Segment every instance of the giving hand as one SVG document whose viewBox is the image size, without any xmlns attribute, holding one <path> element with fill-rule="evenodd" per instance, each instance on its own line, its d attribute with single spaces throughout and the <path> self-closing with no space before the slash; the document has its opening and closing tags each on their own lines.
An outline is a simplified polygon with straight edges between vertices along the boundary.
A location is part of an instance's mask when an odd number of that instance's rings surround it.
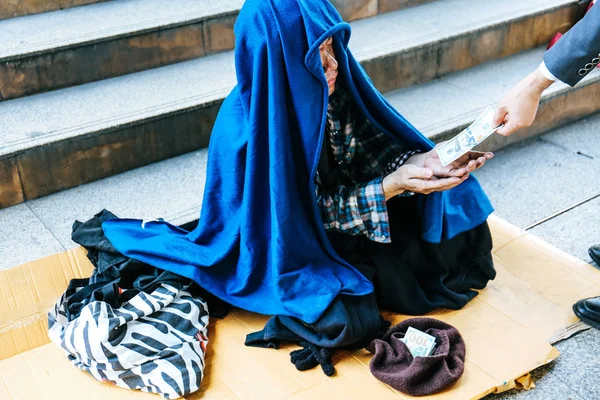
<svg viewBox="0 0 600 400">
<path fill-rule="evenodd" d="M 495 113 L 493 123 L 497 126 L 502 124 L 505 125 L 496 132 L 502 135 L 509 136 L 520 129 L 531 126 L 536 116 L 541 98 L 542 92 L 553 83 L 542 74 L 538 68 L 514 87 L 510 91 L 500 103 L 498 108 Z"/>
</svg>

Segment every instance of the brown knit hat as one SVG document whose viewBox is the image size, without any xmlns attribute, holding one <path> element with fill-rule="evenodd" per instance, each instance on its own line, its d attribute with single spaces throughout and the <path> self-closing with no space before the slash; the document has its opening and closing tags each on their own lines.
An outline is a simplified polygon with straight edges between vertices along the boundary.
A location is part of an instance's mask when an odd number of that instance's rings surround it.
<svg viewBox="0 0 600 400">
<path fill-rule="evenodd" d="M 380 339 L 375 339 L 367 346 L 367 350 L 374 354 L 370 363 L 371 372 L 379 380 L 404 393 L 414 396 L 430 395 L 442 391 L 456 382 L 463 375 L 466 350 L 465 343 L 457 330 L 444 322 L 430 318 L 413 318 L 404 321 L 393 327 Z M 433 355 L 429 357 L 413 357 L 406 345 L 401 340 L 410 326 L 435 337 L 437 345 Z"/>
</svg>

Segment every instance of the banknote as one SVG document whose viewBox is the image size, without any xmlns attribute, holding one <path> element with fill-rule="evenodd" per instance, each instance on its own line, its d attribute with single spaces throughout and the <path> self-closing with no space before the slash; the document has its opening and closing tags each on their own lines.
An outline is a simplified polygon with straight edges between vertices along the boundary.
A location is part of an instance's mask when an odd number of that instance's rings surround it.
<svg viewBox="0 0 600 400">
<path fill-rule="evenodd" d="M 401 339 L 407 346 L 414 358 L 415 357 L 425 357 L 429 356 L 433 353 L 436 343 L 436 339 L 432 336 L 414 328 L 409 327 L 403 339 Z"/>
<path fill-rule="evenodd" d="M 499 129 L 500 126 L 496 127 L 493 123 L 494 110 L 489 106 L 472 124 L 452 139 L 440 146 L 436 148 L 439 158 L 444 166 L 448 165 L 463 155 L 482 142 Z"/>
</svg>

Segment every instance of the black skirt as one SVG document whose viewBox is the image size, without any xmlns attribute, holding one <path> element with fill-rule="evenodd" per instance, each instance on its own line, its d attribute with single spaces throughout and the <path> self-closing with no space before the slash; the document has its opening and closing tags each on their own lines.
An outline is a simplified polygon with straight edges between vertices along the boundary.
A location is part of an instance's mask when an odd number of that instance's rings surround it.
<svg viewBox="0 0 600 400">
<path fill-rule="evenodd" d="M 328 232 L 329 239 L 337 253 L 372 281 L 376 292 L 357 297 L 345 295 L 338 296 L 318 321 L 312 324 L 306 324 L 294 318 L 283 316 L 275 316 L 270 319 L 263 330 L 247 336 L 246 345 L 262 347 L 277 347 L 280 340 L 294 342 L 307 341 L 321 347 L 361 348 L 375 337 L 381 328 L 379 310 L 384 309 L 410 315 L 423 315 L 437 308 L 460 309 L 478 293 L 474 289 L 483 289 L 489 280 L 496 277 L 491 255 L 492 241 L 487 222 L 452 239 L 435 244 L 421 240 L 420 220 L 415 198 L 395 198 L 388 201 L 388 213 L 390 221 L 392 243 L 385 244 L 374 242 L 363 236 L 354 236 L 337 232 Z"/>
<path fill-rule="evenodd" d="M 387 201 L 392 243 L 380 243 L 372 241 L 363 235 L 355 236 L 333 231 L 327 234 L 334 248 L 340 256 L 363 273 L 374 284 L 377 303 L 380 308 L 404 314 L 415 315 L 425 314 L 437 308 L 459 309 L 478 294 L 474 289 L 482 289 L 496 274 L 491 256 L 492 240 L 488 224 L 484 223 L 451 239 L 436 243 L 425 242 L 421 237 L 421 223 L 415 197 L 397 197 Z"/>
</svg>

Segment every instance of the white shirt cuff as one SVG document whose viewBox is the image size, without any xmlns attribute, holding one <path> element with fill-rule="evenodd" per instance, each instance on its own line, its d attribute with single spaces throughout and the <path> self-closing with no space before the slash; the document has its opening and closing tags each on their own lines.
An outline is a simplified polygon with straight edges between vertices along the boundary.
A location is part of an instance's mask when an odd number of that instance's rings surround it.
<svg viewBox="0 0 600 400">
<path fill-rule="evenodd" d="M 552 81 L 556 81 L 558 80 L 549 70 L 546 65 L 544 61 L 542 61 L 538 68 L 542 75 L 547 79 Z"/>
</svg>

